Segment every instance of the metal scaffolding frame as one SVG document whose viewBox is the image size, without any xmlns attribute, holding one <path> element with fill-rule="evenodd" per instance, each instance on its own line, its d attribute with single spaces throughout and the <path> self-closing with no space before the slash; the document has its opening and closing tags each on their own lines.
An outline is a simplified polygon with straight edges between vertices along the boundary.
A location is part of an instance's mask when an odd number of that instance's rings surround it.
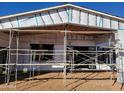
<svg viewBox="0 0 124 93">
<path fill-rule="evenodd" d="M 110 59 L 109 58 L 110 62 L 111 63 L 106 63 L 107 66 L 116 66 L 117 68 L 117 64 L 113 64 L 111 59 L 112 57 L 113 50 L 117 49 L 120 50 L 120 48 L 116 47 L 112 47 L 111 44 L 111 40 L 109 40 L 109 47 L 106 47 L 110 49 L 111 50 L 106 51 L 98 51 L 96 47 L 96 51 L 82 51 L 72 50 L 67 50 L 67 36 L 68 32 L 65 26 L 65 30 L 61 32 L 65 33 L 64 34 L 64 40 L 63 38 L 64 43 L 63 44 L 64 50 L 58 50 L 59 53 L 58 54 L 54 54 L 53 52 L 53 54 L 45 53 L 44 54 L 41 52 L 47 51 L 49 50 L 39 50 L 23 49 L 19 49 L 19 35 L 20 31 L 19 30 L 11 29 L 9 31 L 9 43 L 8 47 L 4 48 L 6 49 L 1 49 L 0 51 L 6 50 L 7 52 L 7 59 L 6 64 L 0 64 L 1 68 L 3 66 L 5 66 L 6 74 L 5 79 L 6 77 L 5 81 L 7 85 L 9 84 L 10 80 L 12 66 L 16 67 L 15 68 L 15 81 L 19 80 L 18 79 L 18 66 L 30 66 L 30 69 L 32 69 L 33 67 L 33 72 L 32 74 L 30 70 L 30 72 L 29 79 L 33 76 L 34 76 L 34 69 L 35 71 L 34 66 L 46 66 L 51 65 L 49 66 L 56 65 L 64 66 L 63 73 L 63 82 L 65 85 L 65 91 L 66 89 L 66 81 L 67 69 L 70 65 L 71 73 L 75 68 L 75 66 L 82 66 L 87 65 L 92 66 L 101 65 L 103 64 L 99 64 L 98 61 L 101 61 L 99 62 L 103 63 L 102 61 L 98 60 L 98 57 L 103 55 L 104 54 L 108 54 Z M 43 64 L 38 63 L 34 63 L 35 55 L 63 55 L 63 61 L 59 63 L 55 62 L 51 62 L 51 61 L 47 63 L 41 63 Z M 74 60 L 75 54 L 80 54 L 88 57 L 88 59 L 83 59 L 86 61 L 82 63 L 77 64 L 73 61 L 76 61 Z M 19 56 L 26 56 L 24 55 L 28 55 L 30 56 L 30 60 L 28 61 L 31 61 L 27 64 L 21 63 L 19 63 Z M 16 44 L 16 49 L 11 49 L 12 41 L 15 34 Z M 69 52 L 72 56 L 71 62 L 70 60 L 68 63 L 67 57 L 67 52 Z M 16 56 L 15 63 L 11 63 L 11 56 Z M 85 62 L 91 62 L 93 61 L 91 60 L 95 60 L 95 63 L 86 64 Z M 87 55 L 88 53 L 89 52 L 90 52 L 89 54 L 94 54 L 96 55 L 92 57 Z M 20 51 L 25 51 L 29 53 L 25 54 L 27 53 L 20 53 Z M 38 52 L 37 51 L 42 53 L 35 53 Z M 35 52 L 34 54 L 32 53 Z M 33 59 L 32 57 L 33 54 Z M 121 50 L 123 50 L 122 48 Z M 51 51 L 50 49 L 49 51 Z M 69 63 L 70 62 L 72 63 Z"/>
</svg>

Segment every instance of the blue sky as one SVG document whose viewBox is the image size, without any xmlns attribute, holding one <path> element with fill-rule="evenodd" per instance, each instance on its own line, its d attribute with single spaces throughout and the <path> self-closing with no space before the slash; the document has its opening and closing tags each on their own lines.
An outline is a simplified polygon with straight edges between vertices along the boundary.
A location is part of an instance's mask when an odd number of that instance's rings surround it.
<svg viewBox="0 0 124 93">
<path fill-rule="evenodd" d="M 0 2 L 0 16 L 8 15 L 17 13 L 29 11 L 34 10 L 45 8 L 58 5 L 62 5 L 64 3 L 60 2 L 26 2 L 28 3 L 24 2 L 19 2 L 21 3 L 15 2 Z M 84 7 L 90 8 L 91 9 L 96 10 L 107 13 L 117 16 L 124 17 L 124 1 L 123 3 L 121 2 L 119 3 L 115 2 L 111 3 L 113 2 L 105 2 L 107 3 L 103 2 L 105 3 L 101 2 L 103 3 L 97 2 L 74 2 L 76 3 L 71 3 L 77 5 Z"/>
</svg>

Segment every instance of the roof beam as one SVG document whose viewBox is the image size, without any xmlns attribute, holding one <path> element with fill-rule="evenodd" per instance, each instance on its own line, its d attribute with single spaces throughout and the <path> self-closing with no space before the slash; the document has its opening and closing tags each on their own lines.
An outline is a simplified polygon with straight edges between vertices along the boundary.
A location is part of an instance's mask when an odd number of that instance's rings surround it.
<svg viewBox="0 0 124 93">
<path fill-rule="evenodd" d="M 27 30 L 13 29 L 12 30 L 13 31 L 23 33 L 63 33 L 66 31 L 62 30 L 29 30 L 31 29 Z M 67 33 L 70 34 L 113 34 L 117 32 L 115 31 L 71 31 L 67 30 Z M 5 29 L 3 30 L 4 29 L 0 30 L 2 32 L 9 32 L 10 30 L 11 29 Z"/>
</svg>

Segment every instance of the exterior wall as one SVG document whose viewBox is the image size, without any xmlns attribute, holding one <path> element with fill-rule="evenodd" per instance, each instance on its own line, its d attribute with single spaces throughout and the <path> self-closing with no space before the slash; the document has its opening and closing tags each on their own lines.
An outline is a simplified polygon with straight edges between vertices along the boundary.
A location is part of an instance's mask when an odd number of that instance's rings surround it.
<svg viewBox="0 0 124 93">
<path fill-rule="evenodd" d="M 22 49 L 30 49 L 30 44 L 54 44 L 54 52 L 56 55 L 58 51 L 56 50 L 63 50 L 64 46 L 63 48 L 63 35 L 57 34 L 39 34 L 35 35 L 28 35 L 20 36 L 19 39 L 20 37 L 19 42 L 19 48 Z M 72 44 L 70 45 L 75 46 L 94 46 L 95 44 L 94 40 L 90 40 L 86 39 L 84 40 L 78 39 L 74 39 L 70 40 L 68 37 L 68 45 Z M 38 69 L 39 68 L 41 70 L 62 70 L 63 66 L 59 66 L 53 65 L 55 66 L 35 66 L 34 69 Z M 23 56 L 19 56 L 19 63 L 29 63 L 31 59 L 31 56 L 27 55 Z M 59 62 L 63 61 L 63 55 L 58 55 L 54 56 L 54 61 L 56 62 L 60 61 Z M 23 66 L 22 68 L 21 66 L 17 69 L 20 70 L 21 70 L 25 68 L 26 69 L 30 69 L 30 67 Z M 29 52 L 24 52 L 27 53 Z"/>
<path fill-rule="evenodd" d="M 57 54 L 58 50 L 63 50 L 64 46 L 63 45 L 63 35 L 57 34 L 29 34 L 31 35 L 27 35 L 19 36 L 19 49 L 30 49 L 30 44 L 54 44 L 54 54 Z M 86 35 L 85 36 L 83 35 L 68 35 L 67 37 L 68 39 L 67 41 L 68 45 L 66 46 L 103 46 L 101 43 L 105 42 L 109 42 L 108 41 L 109 36 L 105 35 L 107 36 L 98 36 L 100 37 L 90 36 L 88 39 Z M 18 70 L 26 70 L 24 69 L 30 70 L 34 69 L 39 70 L 51 70 L 49 71 L 56 70 L 62 70 L 63 68 L 63 66 L 60 66 L 55 65 L 51 66 L 31 66 L 33 67 L 25 66 L 18 66 Z M 32 56 L 30 55 L 19 55 L 19 59 L 18 63 L 30 63 L 32 60 Z M 1 35 L 0 41 L 2 43 L 2 47 L 3 47 L 8 45 L 8 41 L 6 40 L 6 43 L 5 40 L 4 39 L 8 39 L 6 38 L 10 36 L 7 35 L 2 33 Z M 62 62 L 63 60 L 63 54 L 59 55 L 54 56 L 54 57 L 53 61 L 58 62 Z M 110 69 L 107 65 L 103 66 L 98 64 L 96 69 L 101 69 L 105 70 L 106 69 Z M 16 42 L 14 37 L 12 41 L 12 48 L 15 48 L 16 50 Z M 11 56 L 11 63 L 15 63 L 16 59 L 16 54 L 15 56 Z M 27 54 L 31 54 L 27 51 L 22 51 L 24 52 L 18 52 L 20 53 Z M 40 63 L 38 62 L 33 62 L 36 63 Z M 99 45 L 99 43 L 101 44 L 102 45 Z M 5 38 L 3 39 L 1 39 L 1 38 Z"/>
<path fill-rule="evenodd" d="M 30 49 L 30 44 L 55 44 L 54 48 L 57 50 L 57 49 L 61 50 L 62 46 L 63 40 L 62 41 L 63 36 L 52 34 L 54 35 L 44 34 L 39 34 L 35 35 L 28 35 L 20 36 L 19 39 L 20 37 L 20 41 L 19 45 L 21 49 Z M 19 63 L 30 63 L 31 57 L 30 55 L 25 55 L 27 56 L 21 56 L 20 55 L 19 60 L 20 58 Z M 34 69 L 47 70 L 52 70 L 52 67 L 50 66 L 35 66 Z M 20 70 L 26 68 L 31 70 L 33 68 L 27 67 L 25 66 L 24 68 L 22 67 L 19 68 Z M 26 52 L 24 53 L 29 53 L 27 52 Z M 55 60 L 57 60 L 56 57 Z M 57 69 L 56 67 L 55 69 Z M 62 59 L 62 56 L 61 57 Z"/>
<path fill-rule="evenodd" d="M 0 48 L 5 48 L 8 47 L 9 36 L 6 34 L 1 32 L 0 35 Z M 0 68 L 0 74 L 1 72 L 1 71 L 4 69 Z M 1 49 L 0 50 L 1 53 Z M 0 61 L 1 62 L 1 58 Z M 3 63 L 0 63 L 1 64 Z"/>
<path fill-rule="evenodd" d="M 120 83 L 124 83 L 124 76 L 123 78 L 124 72 L 124 49 L 123 51 L 124 47 L 124 38 L 123 34 L 124 36 L 124 31 L 123 30 L 119 30 L 117 34 L 116 33 L 116 37 L 117 45 L 115 45 L 123 50 L 118 50 L 117 48 L 116 52 L 117 58 L 116 57 L 117 67 L 118 67 L 117 70 L 117 81 Z"/>
<path fill-rule="evenodd" d="M 11 36 L 11 40 L 9 40 L 9 34 L 7 33 L 0 32 L 0 46 L 3 50 L 3 48 L 7 48 L 9 45 L 9 41 L 11 41 L 11 47 L 10 45 L 11 49 L 15 49 L 16 47 L 16 43 L 15 39 L 16 41 L 15 37 Z M 9 62 L 14 63 L 16 62 L 16 56 L 17 55 L 12 55 L 13 52 L 15 54 L 17 52 L 15 51 L 11 51 L 10 54 L 11 52 L 10 59 L 11 61 Z M 10 70 L 14 70 L 15 66 L 10 66 Z M 0 50 L 0 52 L 1 52 L 1 51 Z M 7 57 L 8 57 L 8 56 L 7 55 Z M 7 58 L 6 59 L 7 61 Z"/>
<path fill-rule="evenodd" d="M 95 40 L 96 41 L 96 45 L 99 46 L 105 47 L 109 47 L 109 40 L 111 45 L 112 46 L 115 42 L 115 38 L 114 40 L 115 36 L 113 35 L 101 35 L 103 36 L 99 35 L 101 36 L 97 36 Z"/>
<path fill-rule="evenodd" d="M 115 46 L 115 36 L 113 35 L 104 35 L 100 36 L 97 36 L 95 40 L 96 42 L 96 46 L 107 47 L 111 47 Z M 106 70 L 110 70 L 111 69 L 110 66 L 109 66 L 105 64 L 104 65 L 102 64 L 103 65 L 97 64 L 96 67 L 96 69 Z M 110 41 L 110 42 L 109 43 L 109 41 Z"/>
<path fill-rule="evenodd" d="M 54 44 L 54 53 L 57 54 L 58 50 L 63 50 L 64 46 L 63 48 L 63 35 L 57 34 L 36 34 L 34 35 L 29 35 L 19 36 L 19 49 L 30 49 L 30 44 Z M 66 46 L 102 46 L 104 45 L 100 43 L 107 42 L 108 42 L 108 40 L 109 36 L 105 36 L 101 37 L 103 36 L 98 37 L 90 36 L 88 39 L 86 36 L 82 35 L 67 35 L 68 39 L 67 41 L 68 45 Z M 63 66 L 52 65 L 54 66 L 32 66 L 31 68 L 28 66 L 20 66 L 19 65 L 18 70 L 30 69 L 31 71 L 33 67 L 35 68 L 33 69 L 46 70 L 62 70 L 63 68 Z M 9 42 L 8 41 L 9 35 L 2 33 L 0 33 L 1 37 L 0 38 L 1 47 L 7 47 Z M 32 56 L 28 55 L 19 55 L 19 59 L 18 63 L 30 63 L 30 60 L 32 60 Z M 63 61 L 63 54 L 59 55 L 54 56 L 54 60 L 55 62 L 59 62 Z M 109 69 L 109 67 L 100 65 L 99 66 L 98 64 L 96 69 Z M 11 48 L 16 48 L 16 42 L 14 37 L 12 40 L 12 44 Z M 15 56 L 11 56 L 11 63 L 15 63 L 16 59 L 16 54 Z M 27 51 L 24 51 L 22 52 L 19 53 L 27 54 L 30 52 Z M 15 53 L 14 51 L 13 53 Z"/>
<path fill-rule="evenodd" d="M 8 35 L 4 33 L 0 32 L 0 47 L 7 47 L 9 43 L 8 44 L 9 39 L 9 35 Z"/>
</svg>

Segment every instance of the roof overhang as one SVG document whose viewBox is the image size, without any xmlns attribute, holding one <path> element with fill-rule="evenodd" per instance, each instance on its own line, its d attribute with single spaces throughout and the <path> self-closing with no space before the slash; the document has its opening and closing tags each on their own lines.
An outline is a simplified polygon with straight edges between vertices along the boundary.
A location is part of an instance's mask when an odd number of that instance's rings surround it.
<svg viewBox="0 0 124 93">
<path fill-rule="evenodd" d="M 45 33 L 50 34 L 54 33 L 55 35 L 55 33 L 64 34 L 66 31 L 68 35 L 69 34 L 75 34 L 90 35 L 97 35 L 110 34 L 114 34 L 118 31 L 114 30 L 110 30 L 106 29 L 95 28 L 83 26 L 72 24 L 60 24 L 62 25 L 58 24 L 60 25 L 53 25 L 55 26 L 49 25 L 51 26 L 36 27 L 21 28 L 8 29 L 4 29 L 0 30 L 2 32 L 9 33 L 10 31 L 18 33 L 17 32 L 20 34 L 43 34 Z"/>
<path fill-rule="evenodd" d="M 41 26 L 34 26 L 26 27 L 22 27 L 18 28 L 20 27 L 16 28 L 11 28 L 14 29 L 26 30 L 30 29 L 35 30 L 39 29 L 38 30 L 40 29 L 43 30 L 65 30 L 63 29 L 74 31 L 80 30 L 81 31 L 94 30 L 95 31 L 99 30 L 97 31 L 118 31 L 114 29 L 113 29 L 98 27 L 90 26 L 86 25 L 82 25 L 73 23 L 62 23 L 60 24 L 53 24 Z"/>
<path fill-rule="evenodd" d="M 49 30 L 53 30 L 53 26 L 54 27 L 54 31 L 58 26 L 59 28 L 59 30 L 63 29 L 64 25 L 69 25 L 68 27 L 69 29 L 67 30 L 73 30 L 73 29 L 77 30 L 81 30 L 85 28 L 88 29 L 92 28 L 92 30 L 105 30 L 112 31 L 124 28 L 124 19 L 114 16 L 99 12 L 89 9 L 77 6 L 70 4 L 65 4 L 67 5 L 62 5 L 54 7 L 38 10 L 35 11 L 22 13 L 8 16 L 0 17 L 0 29 L 26 29 L 33 28 L 35 29 L 40 28 L 44 30 L 45 29 L 52 28 Z M 60 26 L 61 26 L 63 27 L 59 27 Z"/>
</svg>

